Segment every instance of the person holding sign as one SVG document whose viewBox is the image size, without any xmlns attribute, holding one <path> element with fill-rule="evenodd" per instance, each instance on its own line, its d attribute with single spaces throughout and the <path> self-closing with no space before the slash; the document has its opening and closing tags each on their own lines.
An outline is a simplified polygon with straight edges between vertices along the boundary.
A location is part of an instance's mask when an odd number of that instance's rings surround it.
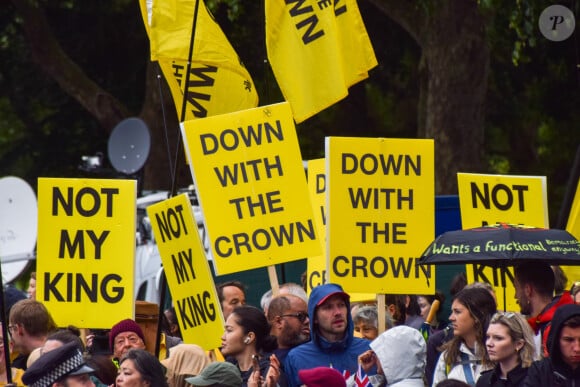
<svg viewBox="0 0 580 387">
<path fill-rule="evenodd" d="M 457 379 L 474 386 L 480 375 L 481 371 L 492 368 L 492 364 L 485 350 L 484 338 L 486 334 L 489 322 L 497 308 L 495 300 L 487 290 L 480 288 L 465 288 L 455 295 L 452 305 L 452 310 L 449 320 L 453 328 L 454 337 L 444 345 L 444 351 L 439 358 L 433 376 L 433 386 L 445 379 Z"/>
<path fill-rule="evenodd" d="M 235 308 L 226 320 L 224 333 L 222 337 L 221 351 L 224 357 L 229 361 L 238 366 L 242 376 L 243 382 L 242 386 L 246 387 L 250 378 L 258 366 L 261 371 L 258 377 L 268 381 L 274 373 L 277 381 L 279 377 L 279 364 L 277 359 L 274 355 L 270 356 L 271 352 L 277 347 L 276 337 L 270 335 L 270 327 L 266 317 L 261 310 L 255 307 L 243 305 Z M 254 362 L 258 359 L 258 363 Z"/>
<path fill-rule="evenodd" d="M 119 322 L 113 326 L 109 334 L 109 342 L 110 348 L 113 354 L 113 361 L 116 365 L 124 355 L 131 349 L 146 349 L 145 342 L 145 338 L 141 327 L 134 321 L 130 319 L 126 319 Z"/>
<path fill-rule="evenodd" d="M 310 295 L 308 306 L 308 312 L 310 319 L 311 340 L 294 348 L 288 353 L 284 366 L 289 386 L 297 387 L 301 385 L 298 372 L 303 369 L 309 369 L 321 366 L 334 368 L 347 377 L 357 372 L 358 368 L 357 357 L 370 348 L 368 340 L 354 337 L 354 325 L 350 311 L 350 296 L 344 292 L 340 285 L 329 283 L 314 288 Z"/>
</svg>

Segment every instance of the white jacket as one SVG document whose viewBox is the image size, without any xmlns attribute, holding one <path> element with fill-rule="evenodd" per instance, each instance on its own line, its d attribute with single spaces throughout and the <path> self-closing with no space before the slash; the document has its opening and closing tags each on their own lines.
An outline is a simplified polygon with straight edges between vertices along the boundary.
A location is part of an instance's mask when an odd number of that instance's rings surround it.
<svg viewBox="0 0 580 387">
<path fill-rule="evenodd" d="M 436 365 L 434 373 L 432 386 L 436 386 L 440 381 L 447 379 L 456 379 L 467 383 L 467 380 L 461 358 L 459 356 L 455 363 L 448 372 L 445 361 L 446 350 L 440 356 Z M 460 348 L 460 352 L 466 354 L 469 359 L 469 368 L 471 371 L 474 382 L 477 382 L 481 372 L 485 370 L 482 366 L 480 358 L 476 357 L 476 355 L 469 350 L 465 343 L 461 343 Z M 476 346 L 475 350 L 477 350 Z"/>
<path fill-rule="evenodd" d="M 373 386 L 378 386 L 385 382 L 386 377 L 386 386 L 407 387 L 424 387 L 423 379 L 424 369 L 426 362 L 426 345 L 425 340 L 418 330 L 407 326 L 397 326 L 384 332 L 369 345 L 375 353 L 381 365 L 384 375 L 373 375 L 368 377 Z M 354 386 L 354 376 L 347 381 L 347 386 Z"/>
</svg>

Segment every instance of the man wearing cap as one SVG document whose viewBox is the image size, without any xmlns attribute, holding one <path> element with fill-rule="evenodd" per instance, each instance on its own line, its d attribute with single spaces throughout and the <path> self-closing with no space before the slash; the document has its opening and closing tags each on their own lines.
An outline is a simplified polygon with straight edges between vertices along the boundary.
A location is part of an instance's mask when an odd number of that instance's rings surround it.
<svg viewBox="0 0 580 387">
<path fill-rule="evenodd" d="M 346 379 L 357 371 L 357 359 L 359 355 L 370 349 L 369 340 L 353 337 L 354 326 L 350 312 L 350 298 L 338 284 L 326 284 L 314 288 L 311 293 L 308 304 L 308 310 L 310 318 L 310 324 L 311 340 L 294 348 L 288 353 L 284 365 L 285 372 L 287 376 L 289 386 L 297 387 L 302 384 L 299 378 L 298 371 L 318 367 L 330 367 L 339 371 Z"/>
<path fill-rule="evenodd" d="M 126 319 L 119 322 L 113 326 L 109 334 L 109 344 L 111 351 L 113 354 L 113 360 L 117 366 L 119 361 L 131 348 L 142 349 L 146 349 L 144 335 L 140 326 L 133 319 Z"/>
<path fill-rule="evenodd" d="M 240 387 L 242 384 L 242 378 L 238 367 L 229 362 L 215 362 L 210 364 L 205 368 L 201 372 L 199 375 L 184 379 L 189 383 L 195 386 L 211 386 L 218 385 L 221 387 Z"/>
<path fill-rule="evenodd" d="M 30 387 L 96 387 L 90 378 L 90 374 L 95 370 L 86 365 L 82 355 L 75 343 L 69 343 L 61 347 L 57 348 L 42 355 L 36 360 L 24 374 L 22 379 L 25 384 Z"/>
</svg>

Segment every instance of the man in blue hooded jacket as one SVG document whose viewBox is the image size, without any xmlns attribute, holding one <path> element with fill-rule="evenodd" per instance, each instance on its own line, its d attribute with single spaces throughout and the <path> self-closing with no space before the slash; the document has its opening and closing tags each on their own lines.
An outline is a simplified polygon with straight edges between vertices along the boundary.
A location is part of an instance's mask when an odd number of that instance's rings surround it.
<svg viewBox="0 0 580 387">
<path fill-rule="evenodd" d="M 354 327 L 350 312 L 350 296 L 337 284 L 326 284 L 314 288 L 309 296 L 308 309 L 310 321 L 311 340 L 294 348 L 288 353 L 284 365 L 284 370 L 286 374 L 289 386 L 296 387 L 303 384 L 298 377 L 298 370 L 309 369 L 322 366 L 336 369 L 346 377 L 356 373 L 358 366 L 358 356 L 369 349 L 369 340 L 353 337 Z"/>
</svg>

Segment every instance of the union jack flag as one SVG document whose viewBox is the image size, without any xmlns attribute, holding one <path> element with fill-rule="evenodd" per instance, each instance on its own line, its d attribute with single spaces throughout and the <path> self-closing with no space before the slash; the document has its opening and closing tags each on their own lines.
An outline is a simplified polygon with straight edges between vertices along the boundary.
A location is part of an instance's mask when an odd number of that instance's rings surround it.
<svg viewBox="0 0 580 387">
<path fill-rule="evenodd" d="M 367 376 L 359 363 L 358 368 L 358 369 L 355 375 L 355 380 L 354 380 L 357 387 L 372 387 L 372 385 L 370 382 L 368 375 Z"/>
</svg>

